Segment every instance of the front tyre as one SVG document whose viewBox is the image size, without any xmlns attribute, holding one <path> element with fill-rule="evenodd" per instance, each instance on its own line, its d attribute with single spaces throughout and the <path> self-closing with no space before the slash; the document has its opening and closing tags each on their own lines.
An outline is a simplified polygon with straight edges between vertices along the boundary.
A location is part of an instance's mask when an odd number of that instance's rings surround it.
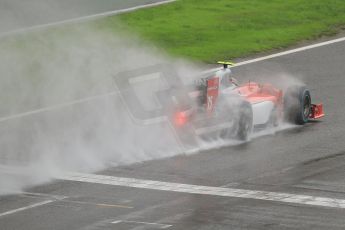
<svg viewBox="0 0 345 230">
<path fill-rule="evenodd" d="M 311 100 L 310 91 L 304 86 L 294 86 L 289 88 L 288 89 L 284 96 L 284 101 L 285 119 L 290 122 L 300 125 L 302 125 L 308 122 L 311 111 Z"/>
</svg>

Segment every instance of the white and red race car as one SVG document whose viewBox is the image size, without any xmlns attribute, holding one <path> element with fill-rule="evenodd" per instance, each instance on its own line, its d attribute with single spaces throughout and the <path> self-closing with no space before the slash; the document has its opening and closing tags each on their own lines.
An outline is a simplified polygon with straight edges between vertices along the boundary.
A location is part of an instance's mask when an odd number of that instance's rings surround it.
<svg viewBox="0 0 345 230">
<path fill-rule="evenodd" d="M 298 85 L 289 87 L 285 92 L 269 83 L 262 83 L 250 82 L 240 85 L 233 78 L 229 77 L 230 70 L 227 66 L 233 64 L 229 62 L 218 62 L 223 65 L 223 69 L 219 71 L 210 77 L 201 79 L 196 86 L 196 90 L 188 93 L 193 103 L 176 110 L 174 114 L 174 123 L 180 135 L 183 136 L 184 132 L 193 133 L 198 136 L 206 138 L 216 134 L 223 138 L 233 138 L 241 140 L 247 140 L 251 133 L 257 130 L 278 126 L 281 121 L 285 120 L 300 125 L 302 125 L 313 119 L 318 119 L 324 116 L 323 104 L 312 104 L 310 91 L 304 86 Z"/>
</svg>

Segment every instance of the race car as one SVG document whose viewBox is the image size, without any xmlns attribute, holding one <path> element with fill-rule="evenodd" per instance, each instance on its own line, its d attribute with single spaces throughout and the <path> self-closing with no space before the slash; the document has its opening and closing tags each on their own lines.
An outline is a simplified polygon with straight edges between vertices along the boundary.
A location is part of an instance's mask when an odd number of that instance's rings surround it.
<svg viewBox="0 0 345 230">
<path fill-rule="evenodd" d="M 231 77 L 231 71 L 229 66 L 234 64 L 230 62 L 217 62 L 224 67 L 218 71 L 213 75 L 209 77 L 199 79 L 195 85 L 195 89 L 188 93 L 192 103 L 179 108 L 174 112 L 174 123 L 181 137 L 186 133 L 192 133 L 205 139 L 212 137 L 215 135 L 225 138 L 233 138 L 245 141 L 249 138 L 250 134 L 255 131 L 277 126 L 283 121 L 287 121 L 301 126 L 311 120 L 322 118 L 325 115 L 323 109 L 323 103 L 312 104 L 310 91 L 303 85 L 297 85 L 291 86 L 284 91 L 276 87 L 269 83 L 259 83 L 250 81 L 243 84 L 239 85 L 235 79 Z"/>
</svg>

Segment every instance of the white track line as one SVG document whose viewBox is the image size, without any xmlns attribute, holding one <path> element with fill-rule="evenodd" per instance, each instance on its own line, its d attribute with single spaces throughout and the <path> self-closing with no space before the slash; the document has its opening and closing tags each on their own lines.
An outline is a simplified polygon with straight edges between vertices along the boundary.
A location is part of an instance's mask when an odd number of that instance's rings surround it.
<svg viewBox="0 0 345 230">
<path fill-rule="evenodd" d="M 177 0 L 167 0 L 158 2 L 154 3 L 151 3 L 143 5 L 132 7 L 124 9 L 111 11 L 92 15 L 76 18 L 69 19 L 56 22 L 48 23 L 20 29 L 0 34 L 0 38 L 12 35 L 30 31 L 41 29 L 53 26 L 61 25 L 65 24 L 81 22 L 91 20 L 98 18 L 114 15 L 126 13 L 133 11 L 135 11 L 141 9 L 153 7 L 169 3 L 176 1 Z"/>
<path fill-rule="evenodd" d="M 58 109 L 63 107 L 70 106 L 77 104 L 84 103 L 88 101 L 104 97 L 106 97 L 114 95 L 118 93 L 114 91 L 109 93 L 93 96 L 77 100 L 71 101 L 66 103 L 58 104 L 53 106 L 45 107 L 40 109 L 28 111 L 23 113 L 16 114 L 4 117 L 0 117 L 0 122 L 3 122 L 9 120 L 20 118 L 36 114 L 44 112 L 46 112 Z"/>
<path fill-rule="evenodd" d="M 144 225 L 149 225 L 156 226 L 160 229 L 165 229 L 171 227 L 172 227 L 172 225 L 164 224 L 157 223 L 143 222 L 135 221 L 121 220 L 118 220 L 111 222 L 112 224 L 127 223 L 132 223 Z"/>
<path fill-rule="evenodd" d="M 339 38 L 323 42 L 310 45 L 298 48 L 285 51 L 277 53 L 270 55 L 257 58 L 248 60 L 241 62 L 237 63 L 232 67 L 230 68 L 235 68 L 235 67 L 249 64 L 266 60 L 278 57 L 295 53 L 299 52 L 304 51 L 315 48 L 341 42 L 345 41 L 345 37 L 340 37 L 342 38 Z M 219 68 L 214 68 L 206 71 L 209 72 L 215 71 L 221 69 Z"/>
<path fill-rule="evenodd" d="M 2 213 L 0 213 L 0 217 L 1 217 L 12 214 L 22 211 L 26 210 L 40 206 L 53 202 L 55 201 L 52 200 L 47 200 L 42 202 L 36 203 L 31 205 L 16 209 L 12 210 Z"/>
<path fill-rule="evenodd" d="M 186 193 L 218 196 L 238 198 L 243 198 L 261 200 L 289 203 L 301 205 L 320 206 L 324 207 L 345 209 L 345 200 L 341 199 L 333 199 L 333 198 L 304 195 L 285 193 L 263 191 L 217 187 L 203 186 L 186 184 L 182 184 L 166 182 L 128 178 L 117 177 L 102 175 L 77 173 L 70 173 L 57 178 L 63 180 L 74 181 L 92 183 L 110 185 L 157 190 L 162 191 L 166 191 Z"/>
<path fill-rule="evenodd" d="M 319 47 L 336 43 L 345 41 L 345 37 L 341 37 L 341 38 L 331 40 L 302 47 L 286 51 L 270 55 L 253 59 L 241 62 L 237 64 L 235 64 L 235 66 L 239 66 L 248 64 L 261 61 L 278 57 L 282 56 L 299 52 L 304 51 L 315 48 Z"/>
<path fill-rule="evenodd" d="M 59 195 L 48 194 L 40 193 L 37 193 L 24 192 L 20 194 L 24 197 L 30 197 L 47 198 L 53 199 L 57 201 L 63 200 L 69 197 L 65 196 Z"/>
</svg>

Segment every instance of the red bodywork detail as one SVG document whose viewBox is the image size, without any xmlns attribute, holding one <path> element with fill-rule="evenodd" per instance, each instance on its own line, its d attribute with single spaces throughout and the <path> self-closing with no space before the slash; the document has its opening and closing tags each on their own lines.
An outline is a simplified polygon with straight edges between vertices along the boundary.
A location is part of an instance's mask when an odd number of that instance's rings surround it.
<svg viewBox="0 0 345 230">
<path fill-rule="evenodd" d="M 274 85 L 268 84 L 260 84 L 253 82 L 249 82 L 237 88 L 236 90 L 241 96 L 245 97 L 248 102 L 252 103 L 256 103 L 264 101 L 272 101 L 275 105 L 280 106 L 282 105 L 282 91 L 272 86 Z"/>
<path fill-rule="evenodd" d="M 312 104 L 311 111 L 309 118 L 313 119 L 317 119 L 321 118 L 325 116 L 323 109 L 323 104 L 321 103 L 319 104 Z"/>
<path fill-rule="evenodd" d="M 214 110 L 215 105 L 218 97 L 219 89 L 219 79 L 218 77 L 214 77 L 207 80 L 207 87 L 206 106 L 206 110 L 209 115 L 211 115 Z"/>
</svg>

